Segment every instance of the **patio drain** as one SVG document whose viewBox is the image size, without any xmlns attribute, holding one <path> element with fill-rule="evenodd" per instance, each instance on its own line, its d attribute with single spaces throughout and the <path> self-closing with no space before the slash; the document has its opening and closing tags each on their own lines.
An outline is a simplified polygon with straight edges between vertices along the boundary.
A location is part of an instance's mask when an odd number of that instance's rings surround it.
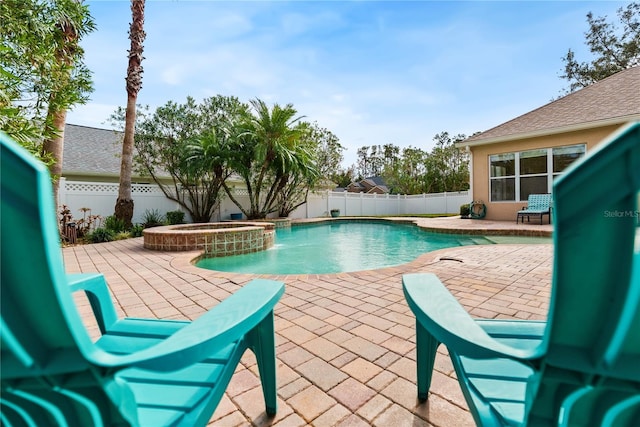
<svg viewBox="0 0 640 427">
<path fill-rule="evenodd" d="M 460 259 L 451 257 L 442 257 L 437 261 L 453 261 L 461 263 L 464 263 L 464 261 Z"/>
</svg>

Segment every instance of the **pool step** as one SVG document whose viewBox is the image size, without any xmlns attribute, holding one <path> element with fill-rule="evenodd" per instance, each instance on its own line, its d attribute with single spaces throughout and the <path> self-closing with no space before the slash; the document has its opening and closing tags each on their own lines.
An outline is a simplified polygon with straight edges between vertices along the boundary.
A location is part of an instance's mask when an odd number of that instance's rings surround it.
<svg viewBox="0 0 640 427">
<path fill-rule="evenodd" d="M 468 238 L 464 237 L 466 238 L 459 238 L 458 240 L 460 244 L 460 245 L 464 246 L 469 245 L 475 245 L 477 244 L 474 240 L 473 238 Z"/>
<path fill-rule="evenodd" d="M 464 238 L 459 238 L 458 240 L 462 246 L 471 245 L 483 245 L 496 243 L 483 237 L 462 237 Z"/>
<path fill-rule="evenodd" d="M 475 237 L 471 239 L 476 243 L 474 244 L 482 245 L 491 244 L 495 244 L 495 242 L 487 238 L 483 237 Z"/>
</svg>

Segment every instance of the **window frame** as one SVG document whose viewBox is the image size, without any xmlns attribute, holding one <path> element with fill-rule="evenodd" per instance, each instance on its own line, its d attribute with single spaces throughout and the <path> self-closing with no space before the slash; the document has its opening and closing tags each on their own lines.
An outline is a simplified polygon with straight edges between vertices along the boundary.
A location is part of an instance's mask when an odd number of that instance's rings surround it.
<svg viewBox="0 0 640 427">
<path fill-rule="evenodd" d="M 574 144 L 552 147 L 538 148 L 534 148 L 513 152 L 508 152 L 489 154 L 487 158 L 488 162 L 489 188 L 488 186 L 489 200 L 492 203 L 519 203 L 526 202 L 526 200 L 521 200 L 521 179 L 531 177 L 541 177 L 543 176 L 547 178 L 547 189 L 546 193 L 552 193 L 553 181 L 565 171 L 554 172 L 554 150 L 565 148 L 576 148 L 576 152 L 580 146 L 582 153 L 576 160 L 584 156 L 587 151 L 587 143 Z M 541 173 L 521 174 L 520 167 L 521 154 L 541 150 L 546 151 L 546 172 Z M 505 180 L 508 179 L 515 179 L 514 200 L 493 200 L 492 193 L 492 181 L 497 180 Z M 509 155 L 514 155 L 514 175 L 492 176 L 492 158 L 499 156 L 506 156 Z"/>
<path fill-rule="evenodd" d="M 517 153 L 500 153 L 498 154 L 489 155 L 489 197 L 492 202 L 492 181 L 504 180 L 505 181 L 512 179 L 514 180 L 514 195 L 517 182 L 517 176 L 519 172 L 519 162 Z M 510 156 L 513 155 L 514 169 L 514 174 L 512 175 L 508 174 L 492 177 L 492 162 L 491 158 L 501 156 Z M 498 202 L 511 202 L 511 200 L 499 200 Z"/>
</svg>

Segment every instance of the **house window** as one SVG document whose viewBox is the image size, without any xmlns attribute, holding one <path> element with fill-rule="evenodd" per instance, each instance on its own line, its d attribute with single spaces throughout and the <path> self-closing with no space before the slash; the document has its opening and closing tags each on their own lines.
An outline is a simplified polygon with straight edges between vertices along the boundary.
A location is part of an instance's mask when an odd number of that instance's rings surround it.
<svg viewBox="0 0 640 427">
<path fill-rule="evenodd" d="M 516 164 L 515 157 L 515 153 L 510 153 L 506 154 L 490 155 L 490 172 L 491 201 L 500 201 L 515 200 L 515 182 L 516 172 L 515 168 Z"/>
<path fill-rule="evenodd" d="M 553 167 L 554 177 L 559 174 L 563 171 L 572 163 L 576 160 L 584 155 L 586 151 L 586 147 L 583 143 L 579 145 L 553 148 L 552 152 L 553 160 Z"/>
<path fill-rule="evenodd" d="M 520 152 L 500 154 L 489 156 L 490 170 L 490 196 L 492 202 L 503 201 L 526 201 L 530 194 L 542 194 L 551 192 L 553 179 L 560 175 L 570 164 L 585 154 L 586 150 L 586 144 L 530 150 Z"/>
<path fill-rule="evenodd" d="M 518 153 L 519 155 L 520 177 L 520 200 L 527 200 L 530 194 L 541 194 L 548 193 L 548 177 L 547 173 L 548 153 L 548 149 L 538 149 Z"/>
</svg>

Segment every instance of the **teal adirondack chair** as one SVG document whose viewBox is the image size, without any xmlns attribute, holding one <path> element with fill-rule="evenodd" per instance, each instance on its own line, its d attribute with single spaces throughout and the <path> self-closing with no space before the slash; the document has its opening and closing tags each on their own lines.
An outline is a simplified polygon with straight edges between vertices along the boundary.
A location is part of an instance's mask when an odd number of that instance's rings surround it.
<svg viewBox="0 0 640 427">
<path fill-rule="evenodd" d="M 433 274 L 411 274 L 403 276 L 403 287 L 406 299 L 416 318 L 418 398 L 423 401 L 427 399 L 437 347 L 441 343 L 447 347 L 464 395 L 476 423 L 485 426 L 640 426 L 640 229 L 638 225 L 638 197 L 640 186 L 640 123 L 635 123 L 621 130 L 568 170 L 554 185 L 554 262 L 551 298 L 547 321 L 473 320 Z"/>
<path fill-rule="evenodd" d="M 99 274 L 65 274 L 62 259 L 49 174 L 43 165 L 5 135 L 0 134 L 1 194 L 1 236 L 0 423 L 7 426 L 108 426 L 117 425 L 150 426 L 181 425 L 187 426 L 206 425 L 222 396 L 243 353 L 250 348 L 256 355 L 268 415 L 276 413 L 276 371 L 273 309 L 284 291 L 283 283 L 259 279 L 251 282 L 193 322 L 117 317 L 103 276 Z M 71 296 L 74 291 L 86 291 L 102 335 L 95 343 L 91 341 Z"/>
</svg>

